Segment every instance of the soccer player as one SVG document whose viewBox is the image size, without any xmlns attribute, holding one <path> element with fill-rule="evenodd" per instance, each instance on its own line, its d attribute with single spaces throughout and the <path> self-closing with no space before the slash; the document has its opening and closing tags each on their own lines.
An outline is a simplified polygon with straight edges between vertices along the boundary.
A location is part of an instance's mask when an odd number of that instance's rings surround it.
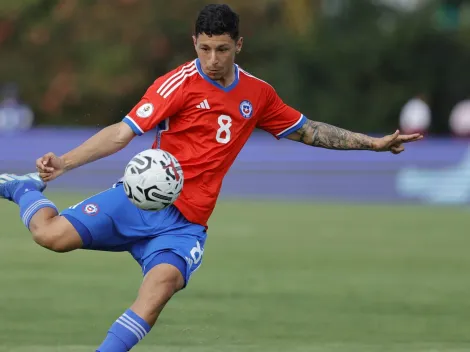
<svg viewBox="0 0 470 352">
<path fill-rule="evenodd" d="M 298 111 L 284 103 L 269 84 L 253 76 L 235 64 L 235 57 L 242 49 L 243 39 L 239 34 L 239 17 L 226 5 L 208 5 L 200 12 L 196 22 L 193 40 L 197 58 L 156 79 L 137 104 L 122 121 L 105 128 L 76 148 L 59 157 L 50 152 L 36 161 L 38 173 L 21 176 L 6 174 L 0 176 L 0 196 L 19 204 L 21 219 L 38 244 L 53 251 L 64 252 L 80 249 L 129 252 L 141 266 L 144 278 L 135 302 L 113 323 L 97 351 L 106 352 L 128 351 L 148 334 L 165 305 L 174 294 L 186 286 L 191 275 L 201 265 L 206 237 L 207 222 L 215 206 L 223 178 L 255 128 L 263 129 L 278 139 L 285 138 L 311 146 L 341 150 L 362 150 L 391 152 L 397 154 L 404 150 L 403 144 L 421 139 L 421 134 L 400 135 L 398 131 L 382 138 L 374 138 L 308 119 Z M 47 182 L 51 181 L 68 171 L 112 154 L 122 149 L 137 135 L 157 129 L 153 148 L 160 148 L 173 154 L 181 164 L 185 177 L 184 189 L 175 204 L 159 212 L 142 210 L 132 205 L 124 193 L 122 183 L 118 182 L 113 187 L 59 213 L 55 205 L 42 194 Z"/>
</svg>

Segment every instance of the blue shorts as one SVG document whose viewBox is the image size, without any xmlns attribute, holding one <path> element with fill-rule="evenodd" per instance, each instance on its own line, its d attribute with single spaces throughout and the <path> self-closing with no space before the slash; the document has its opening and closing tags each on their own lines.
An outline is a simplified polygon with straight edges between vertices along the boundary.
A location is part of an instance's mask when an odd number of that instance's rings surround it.
<svg viewBox="0 0 470 352">
<path fill-rule="evenodd" d="M 82 238 L 84 249 L 118 252 L 128 251 L 140 265 L 144 275 L 156 265 L 163 263 L 172 264 L 180 270 L 185 280 L 185 287 L 193 272 L 197 270 L 201 264 L 206 236 L 206 228 L 201 225 L 189 222 L 174 205 L 160 211 L 150 211 L 142 210 L 131 203 L 125 194 L 122 184 L 118 183 L 111 188 L 79 203 L 65 210 L 60 214 L 70 221 Z"/>
</svg>

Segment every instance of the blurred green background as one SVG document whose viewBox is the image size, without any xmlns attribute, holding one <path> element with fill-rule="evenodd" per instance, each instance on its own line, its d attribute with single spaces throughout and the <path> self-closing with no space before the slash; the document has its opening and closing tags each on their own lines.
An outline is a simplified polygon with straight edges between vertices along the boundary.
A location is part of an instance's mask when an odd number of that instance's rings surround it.
<svg viewBox="0 0 470 352">
<path fill-rule="evenodd" d="M 447 134 L 450 111 L 457 102 L 470 96 L 470 6 L 468 1 L 443 0 L 226 0 L 241 16 L 241 31 L 247 41 L 239 62 L 245 69 L 273 84 L 285 101 L 297 107 L 311 118 L 325 121 L 356 130 L 379 132 L 395 130 L 400 109 L 409 99 L 418 94 L 425 96 L 433 112 L 432 133 Z M 147 87 L 157 76 L 194 57 L 191 39 L 194 21 L 202 5 L 218 1 L 195 0 L 1 0 L 0 5 L 0 82 L 18 82 L 23 101 L 32 105 L 38 124 L 84 125 L 101 126 L 121 119 L 139 99 Z"/>
</svg>

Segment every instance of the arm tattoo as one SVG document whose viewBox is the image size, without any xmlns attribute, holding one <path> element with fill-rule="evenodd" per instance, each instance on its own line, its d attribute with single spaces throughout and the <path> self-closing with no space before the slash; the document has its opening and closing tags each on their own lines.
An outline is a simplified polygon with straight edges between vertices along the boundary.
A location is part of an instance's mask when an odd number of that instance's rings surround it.
<svg viewBox="0 0 470 352">
<path fill-rule="evenodd" d="M 323 148 L 339 150 L 373 150 L 373 138 L 360 133 L 356 133 L 324 123 L 308 120 L 301 128 L 291 135 L 291 139 L 301 142 L 305 144 Z"/>
</svg>

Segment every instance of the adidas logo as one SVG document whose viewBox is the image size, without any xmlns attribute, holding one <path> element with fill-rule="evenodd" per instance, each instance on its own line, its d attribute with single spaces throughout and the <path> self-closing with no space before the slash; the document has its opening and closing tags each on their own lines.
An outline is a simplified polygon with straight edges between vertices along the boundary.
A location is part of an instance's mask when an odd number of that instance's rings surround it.
<svg viewBox="0 0 470 352">
<path fill-rule="evenodd" d="M 196 106 L 199 109 L 210 109 L 210 107 L 206 98 L 205 100 Z"/>
</svg>

